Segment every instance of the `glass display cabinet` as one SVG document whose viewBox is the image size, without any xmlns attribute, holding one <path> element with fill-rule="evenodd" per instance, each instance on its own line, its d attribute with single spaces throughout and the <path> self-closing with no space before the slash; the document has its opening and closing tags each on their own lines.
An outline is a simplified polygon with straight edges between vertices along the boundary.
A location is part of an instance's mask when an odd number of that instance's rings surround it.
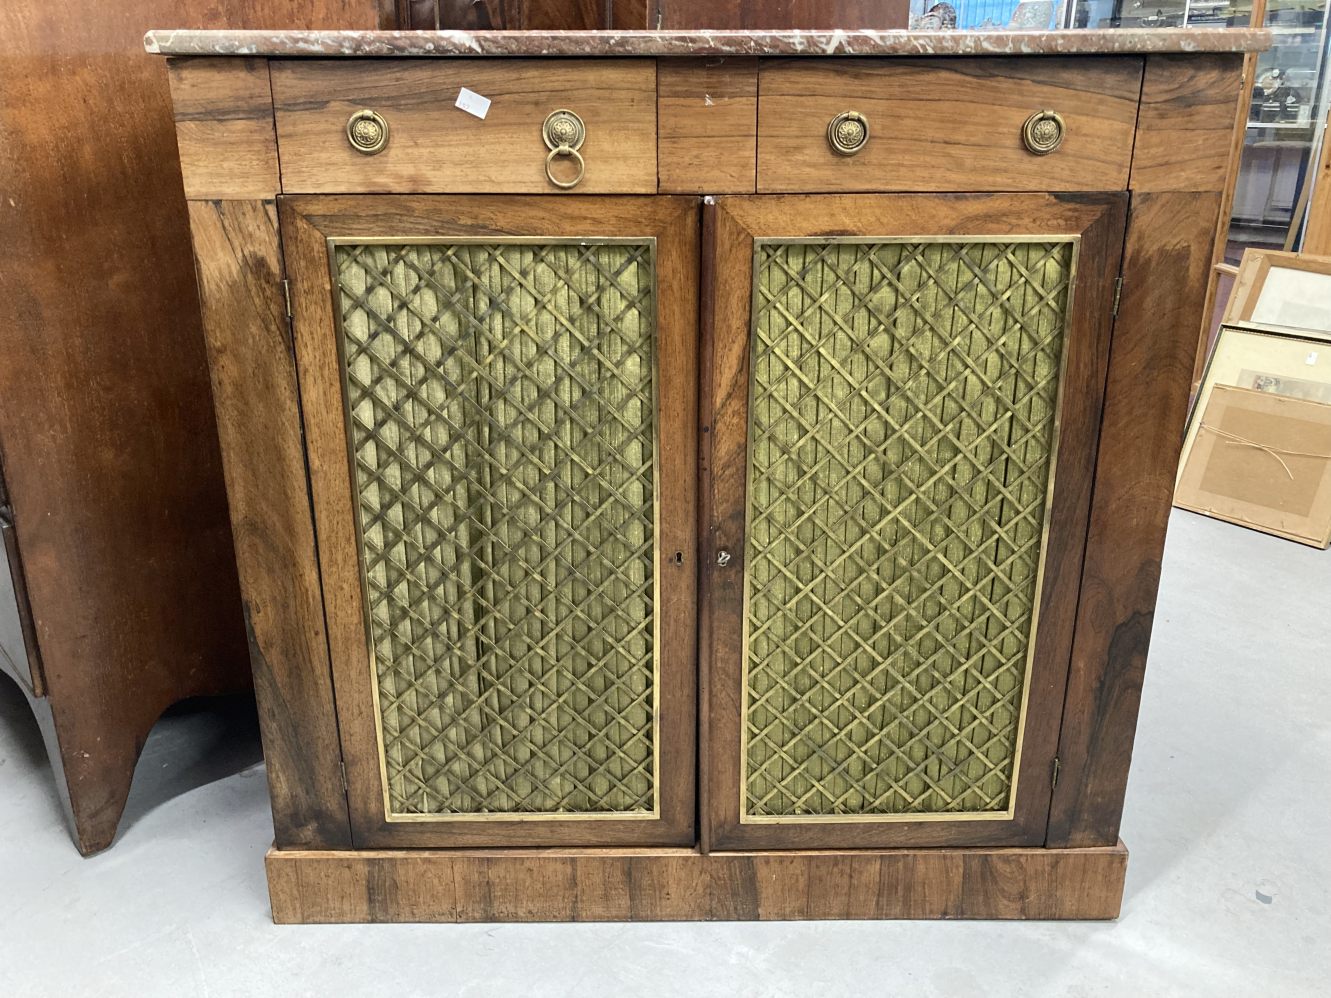
<svg viewBox="0 0 1331 998">
<path fill-rule="evenodd" d="M 1319 0 L 1080 0 L 1069 11 L 1069 28 L 1112 28 L 1247 27 L 1255 21 L 1272 32 L 1273 45 L 1256 59 L 1253 91 L 1235 189 L 1225 260 L 1237 264 L 1245 247 L 1298 248 L 1316 170 L 1312 169 L 1325 135 L 1331 75 L 1328 71 L 1327 1 Z"/>
<path fill-rule="evenodd" d="M 1252 100 L 1246 130 L 1243 156 L 1236 184 L 1230 242 L 1226 255 L 1230 263 L 1237 263 L 1245 244 L 1297 248 L 1314 178 L 1313 163 L 1325 137 L 1328 85 L 1327 5 L 1325 1 L 1268 0 L 1264 23 L 1273 33 L 1273 47 L 1257 57 Z"/>
</svg>

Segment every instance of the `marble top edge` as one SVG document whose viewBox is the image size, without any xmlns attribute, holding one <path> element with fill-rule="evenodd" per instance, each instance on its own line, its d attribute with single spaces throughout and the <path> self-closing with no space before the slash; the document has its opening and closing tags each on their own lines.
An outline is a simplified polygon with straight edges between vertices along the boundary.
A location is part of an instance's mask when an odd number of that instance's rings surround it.
<svg viewBox="0 0 1331 998">
<path fill-rule="evenodd" d="M 1272 42 L 1266 30 L 1222 28 L 1218 29 L 1076 29 L 1056 31 L 950 31 L 928 32 L 896 30 L 719 31 L 355 31 L 155 30 L 146 33 L 144 43 L 149 54 L 184 55 L 303 57 L 578 56 L 717 56 L 1054 55 L 1265 51 Z"/>
</svg>

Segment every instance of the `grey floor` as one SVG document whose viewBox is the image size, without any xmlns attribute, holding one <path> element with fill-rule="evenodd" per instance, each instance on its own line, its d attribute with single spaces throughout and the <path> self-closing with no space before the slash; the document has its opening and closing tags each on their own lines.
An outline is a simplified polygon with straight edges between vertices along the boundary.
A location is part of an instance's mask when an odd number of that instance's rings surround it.
<svg viewBox="0 0 1331 998">
<path fill-rule="evenodd" d="M 1117 923 L 851 923 L 274 927 L 269 921 L 262 858 L 272 831 L 252 712 L 242 703 L 178 713 L 158 724 L 145 752 L 120 840 L 104 855 L 83 861 L 66 838 L 38 735 L 14 687 L 0 682 L 0 996 L 108 996 L 575 995 L 851 995 L 1281 996 L 1331 994 L 1331 668 L 1329 651 L 1331 555 L 1182 512 L 1174 513 L 1123 835 L 1132 853 L 1123 916 Z"/>
</svg>

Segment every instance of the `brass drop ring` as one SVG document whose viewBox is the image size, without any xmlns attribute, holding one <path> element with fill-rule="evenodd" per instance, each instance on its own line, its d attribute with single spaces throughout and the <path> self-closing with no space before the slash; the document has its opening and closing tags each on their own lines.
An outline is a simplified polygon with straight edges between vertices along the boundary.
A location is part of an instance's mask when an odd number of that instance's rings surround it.
<svg viewBox="0 0 1331 998">
<path fill-rule="evenodd" d="M 551 149 L 545 162 L 545 172 L 550 182 L 559 188 L 568 189 L 575 187 L 582 180 L 585 173 L 585 162 L 581 154 L 576 148 L 566 145 L 560 145 Z M 555 177 L 552 169 L 554 161 L 561 156 L 572 157 L 577 165 L 576 175 L 569 181 L 560 180 Z"/>
<path fill-rule="evenodd" d="M 1066 127 L 1063 117 L 1053 110 L 1041 110 L 1027 118 L 1022 129 L 1022 140 L 1028 151 L 1035 155 L 1047 155 L 1057 150 L 1064 140 L 1066 133 Z"/>
<path fill-rule="evenodd" d="M 374 110 L 364 109 L 353 113 L 348 120 L 345 131 L 349 143 L 356 151 L 366 155 L 373 155 L 382 151 L 388 142 L 389 130 L 387 121 Z"/>
<path fill-rule="evenodd" d="M 829 123 L 827 129 L 827 140 L 833 152 L 842 156 L 854 156 L 864 148 L 869 138 L 869 127 L 867 118 L 858 112 L 846 111 L 835 116 Z"/>
</svg>

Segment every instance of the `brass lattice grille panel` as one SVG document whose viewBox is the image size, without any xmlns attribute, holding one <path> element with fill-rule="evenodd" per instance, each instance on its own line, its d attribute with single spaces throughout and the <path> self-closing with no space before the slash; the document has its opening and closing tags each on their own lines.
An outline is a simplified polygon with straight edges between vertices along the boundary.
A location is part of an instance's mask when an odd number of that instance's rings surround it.
<svg viewBox="0 0 1331 998">
<path fill-rule="evenodd" d="M 743 818 L 751 820 L 830 816 L 1006 815 L 1011 806 L 1028 654 L 1034 630 L 1047 491 L 1051 480 L 1066 311 L 1075 259 L 1074 241 L 763 241 L 756 247 L 748 505 Z"/>
<path fill-rule="evenodd" d="M 650 815 L 656 811 L 654 575 L 655 555 L 654 242 L 650 241 L 360 244 L 334 247 L 362 565 L 376 681 L 389 815 L 440 816 L 469 814 Z"/>
</svg>

